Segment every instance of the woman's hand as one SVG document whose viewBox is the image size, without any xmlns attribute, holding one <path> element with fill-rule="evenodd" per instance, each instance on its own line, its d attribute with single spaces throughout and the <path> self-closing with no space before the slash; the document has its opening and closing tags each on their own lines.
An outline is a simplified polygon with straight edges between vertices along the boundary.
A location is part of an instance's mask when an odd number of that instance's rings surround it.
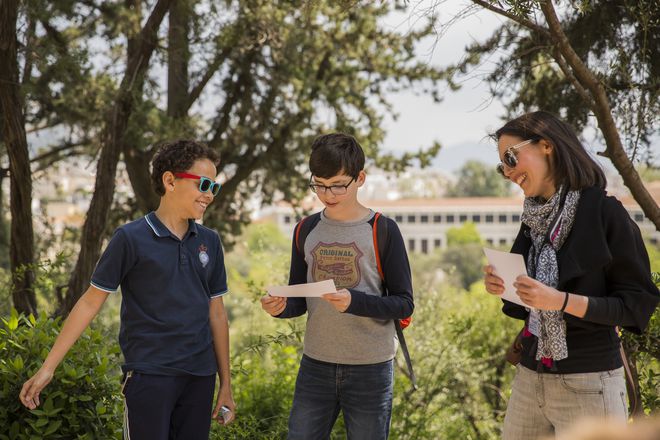
<svg viewBox="0 0 660 440">
<path fill-rule="evenodd" d="M 490 265 L 483 267 L 484 275 L 484 281 L 487 292 L 496 295 L 500 295 L 504 293 L 504 280 L 495 274 L 495 268 Z"/>
<path fill-rule="evenodd" d="M 516 289 L 516 292 L 520 297 L 523 302 L 531 307 L 541 310 L 561 310 L 566 297 L 566 293 L 560 291 L 530 277 L 525 275 L 519 275 L 513 285 Z"/>
</svg>

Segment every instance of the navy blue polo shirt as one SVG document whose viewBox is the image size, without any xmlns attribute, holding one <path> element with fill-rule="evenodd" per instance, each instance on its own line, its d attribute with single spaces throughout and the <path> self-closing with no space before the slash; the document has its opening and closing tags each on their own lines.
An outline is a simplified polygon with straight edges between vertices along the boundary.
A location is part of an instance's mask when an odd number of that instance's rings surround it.
<svg viewBox="0 0 660 440">
<path fill-rule="evenodd" d="M 115 292 L 121 286 L 122 297 L 119 341 L 125 360 L 122 370 L 164 375 L 211 375 L 218 372 L 209 319 L 209 300 L 228 293 L 223 252 L 218 233 L 190 220 L 188 230 L 182 240 L 171 233 L 152 211 L 146 216 L 117 229 L 97 265 L 91 280 L 92 286 L 107 292 Z"/>
</svg>

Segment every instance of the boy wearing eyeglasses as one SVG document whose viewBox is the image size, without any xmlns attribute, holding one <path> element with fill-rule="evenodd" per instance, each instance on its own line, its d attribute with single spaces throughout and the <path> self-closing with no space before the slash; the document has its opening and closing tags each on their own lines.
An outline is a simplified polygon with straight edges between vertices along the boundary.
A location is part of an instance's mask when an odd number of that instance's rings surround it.
<svg viewBox="0 0 660 440">
<path fill-rule="evenodd" d="M 292 318 L 308 312 L 303 354 L 296 383 L 289 423 L 288 440 L 328 439 L 340 411 L 343 415 L 349 439 L 384 439 L 388 438 L 393 396 L 393 360 L 397 348 L 393 320 L 409 317 L 414 309 L 410 268 L 402 237 L 395 221 L 381 216 L 378 227 L 387 222 L 388 237 L 381 263 L 388 290 L 386 297 L 378 269 L 372 229 L 375 212 L 358 202 L 357 193 L 365 181 L 363 150 L 354 137 L 339 132 L 318 137 L 313 144 L 309 164 L 311 172 L 310 187 L 325 207 L 314 226 L 305 237 L 303 250 L 297 248 L 298 237 L 294 233 L 289 285 L 333 279 L 338 291 L 319 298 L 285 298 L 265 296 L 261 300 L 263 309 L 276 318 Z"/>
<path fill-rule="evenodd" d="M 50 352 L 38 372 L 24 384 L 20 394 L 21 401 L 28 409 L 35 409 L 40 404 L 39 393 L 52 380 L 55 370 L 67 352 L 94 318 L 109 295 L 121 288 L 122 299 L 119 341 L 124 356 L 122 392 L 125 398 L 124 438 L 147 439 L 208 439 L 211 418 L 217 418 L 219 412 L 235 411 L 230 381 L 228 324 L 222 297 L 228 292 L 222 247 L 217 233 L 197 223 L 221 187 L 215 180 L 218 155 L 204 144 L 187 140 L 179 140 L 162 146 L 153 159 L 152 184 L 161 198 L 158 209 L 117 229 L 97 264 L 88 289 L 69 314 Z M 212 408 L 216 373 L 221 381 L 216 406 Z M 219 423 L 231 422 L 232 415 L 228 413 Z"/>
</svg>

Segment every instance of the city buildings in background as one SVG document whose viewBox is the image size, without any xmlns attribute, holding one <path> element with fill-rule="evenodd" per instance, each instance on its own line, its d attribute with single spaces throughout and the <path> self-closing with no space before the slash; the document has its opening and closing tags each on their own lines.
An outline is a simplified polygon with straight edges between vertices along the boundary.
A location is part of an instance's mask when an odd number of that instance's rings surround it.
<svg viewBox="0 0 660 440">
<path fill-rule="evenodd" d="M 446 247 L 448 229 L 458 227 L 468 221 L 474 223 L 482 238 L 487 245 L 508 247 L 512 244 L 518 232 L 520 225 L 523 200 L 522 195 L 508 198 L 482 198 L 478 197 L 466 198 L 406 198 L 394 200 L 372 199 L 364 202 L 369 207 L 395 220 L 399 226 L 408 251 L 426 253 Z M 292 236 L 295 225 L 302 217 L 301 210 L 284 203 L 262 209 L 261 218 L 274 221 L 282 232 L 288 237 Z M 660 244 L 660 232 L 656 231 L 652 222 L 648 220 L 632 197 L 619 195 L 619 199 L 640 228 L 645 239 L 652 244 Z M 301 207 L 308 212 L 316 212 L 323 206 L 316 200 L 311 198 Z M 660 181 L 648 185 L 654 199 L 660 200 Z M 387 194 L 384 188 L 381 194 Z"/>
<path fill-rule="evenodd" d="M 365 185 L 360 189 L 359 197 L 364 204 L 394 219 L 400 228 L 409 252 L 428 253 L 447 246 L 447 231 L 469 221 L 475 224 L 485 243 L 495 246 L 510 246 L 518 232 L 523 201 L 523 196 L 519 193 L 507 198 L 492 197 L 450 198 L 444 197 L 445 189 L 454 177 L 437 169 L 414 169 L 398 174 L 376 171 L 369 173 Z M 94 187 L 94 170 L 80 163 L 65 163 L 48 176 L 43 176 L 34 182 L 33 210 L 37 219 L 47 223 L 52 232 L 59 234 L 67 227 L 82 227 Z M 297 221 L 301 218 L 303 210 L 310 213 L 321 210 L 322 206 L 311 193 L 298 208 L 283 202 L 260 208 L 254 214 L 255 220 L 272 220 L 286 236 L 290 237 Z M 607 189 L 619 198 L 641 229 L 646 241 L 660 245 L 660 234 L 643 214 L 640 208 L 621 186 L 614 184 Z M 117 192 L 129 198 L 132 192 L 125 170 L 119 169 L 117 175 Z M 647 184 L 654 198 L 660 201 L 660 180 Z"/>
</svg>

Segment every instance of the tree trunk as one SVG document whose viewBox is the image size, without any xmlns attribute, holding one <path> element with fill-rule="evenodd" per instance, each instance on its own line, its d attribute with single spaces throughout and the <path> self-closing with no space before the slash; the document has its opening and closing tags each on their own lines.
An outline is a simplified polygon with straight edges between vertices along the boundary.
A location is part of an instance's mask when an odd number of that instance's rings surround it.
<svg viewBox="0 0 660 440">
<path fill-rule="evenodd" d="M 144 26 L 136 37 L 136 49 L 129 54 L 126 69 L 113 107 L 107 116 L 102 148 L 96 174 L 95 188 L 82 232 L 80 252 L 72 275 L 69 281 L 64 314 L 68 314 L 88 285 L 94 266 L 98 260 L 109 210 L 112 204 L 115 185 L 115 176 L 120 153 L 124 147 L 126 130 L 134 105 L 134 100 L 142 94 L 144 79 L 152 53 L 156 47 L 158 30 L 169 8 L 171 0 L 158 0 Z"/>
<path fill-rule="evenodd" d="M 167 115 L 178 123 L 186 117 L 190 106 L 188 93 L 189 85 L 188 67 L 190 58 L 189 44 L 190 14 L 190 3 L 186 0 L 173 0 L 170 6 L 168 36 L 168 78 L 167 101 Z M 134 147 L 135 143 L 131 142 L 126 142 L 124 150 L 124 158 L 130 182 L 140 210 L 145 214 L 157 208 L 159 203 L 159 198 L 152 187 L 149 165 L 152 155 L 150 151 L 142 151 Z M 129 54 L 131 50 L 129 42 Z"/>
<path fill-rule="evenodd" d="M 0 171 L 0 268 L 11 271 L 9 258 L 10 250 L 10 242 L 9 225 L 7 224 L 5 198 L 3 187 L 4 179 L 8 177 L 9 169 L 4 169 Z"/>
<path fill-rule="evenodd" d="M 0 106 L 3 117 L 3 137 L 9 157 L 11 230 L 10 234 L 10 267 L 12 275 L 12 295 L 14 306 L 18 311 L 27 314 L 37 314 L 36 296 L 33 289 L 33 274 L 32 270 L 34 247 L 31 206 L 32 202 L 32 183 L 22 98 L 20 92 L 19 71 L 17 61 L 17 51 L 16 30 L 19 2 L 15 0 L 3 0 L 0 4 L 0 74 Z"/>
<path fill-rule="evenodd" d="M 140 211 L 145 214 L 156 209 L 159 203 L 159 198 L 153 189 L 151 182 L 149 167 L 151 156 L 149 152 L 143 151 L 133 147 L 127 141 L 124 151 L 124 160 L 128 176 Z"/>
<path fill-rule="evenodd" d="M 586 103 L 590 106 L 596 116 L 600 130 L 604 137 L 607 146 L 605 155 L 609 158 L 623 179 L 624 183 L 647 217 L 654 223 L 656 230 L 660 231 L 660 208 L 643 184 L 642 180 L 625 152 L 612 113 L 611 107 L 603 85 L 596 76 L 580 58 L 574 50 L 562 28 L 551 0 L 544 0 L 540 6 L 548 24 L 551 38 L 570 67 L 577 81 L 588 91 L 592 98 L 591 102 Z"/>
<path fill-rule="evenodd" d="M 526 28 L 531 32 L 549 40 L 556 48 L 552 55 L 578 92 L 584 100 L 586 105 L 593 111 L 597 119 L 599 128 L 606 142 L 606 152 L 602 155 L 609 158 L 623 179 L 625 185 L 648 219 L 654 223 L 656 230 L 660 231 L 660 207 L 647 190 L 625 151 L 612 114 L 612 110 L 604 87 L 598 78 L 578 56 L 562 28 L 551 0 L 544 0 L 539 4 L 548 25 L 548 29 L 519 15 L 508 12 L 495 5 L 484 0 L 470 0 L 475 4 L 492 11 L 517 23 Z"/>
<path fill-rule="evenodd" d="M 176 0 L 171 3 L 169 18 L 168 41 L 168 90 L 167 115 L 174 119 L 179 119 L 187 117 L 189 81 L 188 68 L 190 57 L 189 41 L 188 37 L 190 26 L 190 6 L 187 0 Z"/>
</svg>

